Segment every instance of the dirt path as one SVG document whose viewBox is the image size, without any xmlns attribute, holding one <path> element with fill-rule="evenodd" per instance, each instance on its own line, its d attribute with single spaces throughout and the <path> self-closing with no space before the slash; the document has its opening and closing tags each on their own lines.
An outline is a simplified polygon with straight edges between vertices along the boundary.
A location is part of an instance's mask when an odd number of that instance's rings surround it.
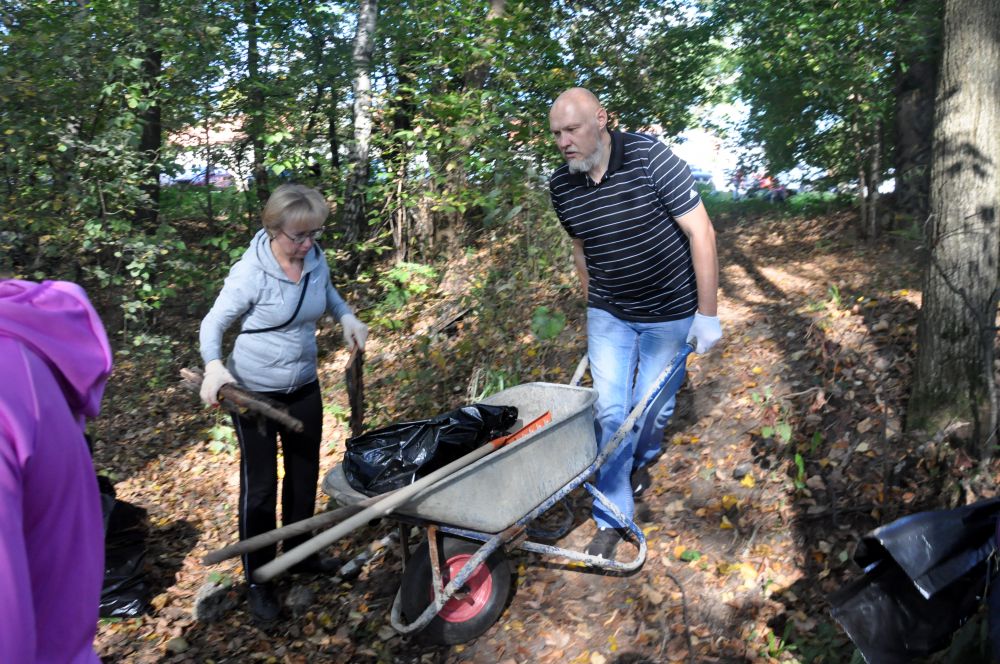
<svg viewBox="0 0 1000 664">
<path fill-rule="evenodd" d="M 296 580 L 316 596 L 313 605 L 266 632 L 251 625 L 241 605 L 216 623 L 200 623 L 191 618 L 194 595 L 209 573 L 196 563 L 201 554 L 230 541 L 237 484 L 235 456 L 207 453 L 207 444 L 191 446 L 183 425 L 167 416 L 154 427 L 119 422 L 139 451 L 119 487 L 120 495 L 150 508 L 155 611 L 144 619 L 103 624 L 97 644 L 106 661 L 172 661 L 585 663 L 814 661 L 847 662 L 852 649 L 826 616 L 823 597 L 854 573 L 848 558 L 855 536 L 907 509 L 941 500 L 920 470 L 899 466 L 911 443 L 899 435 L 899 412 L 910 364 L 917 301 L 915 272 L 887 247 L 863 248 L 846 239 L 846 218 L 820 222 L 788 219 L 726 225 L 719 232 L 724 340 L 712 353 L 694 360 L 647 499 L 655 518 L 645 526 L 650 551 L 644 568 L 630 576 L 601 575 L 529 555 L 516 555 L 517 592 L 499 622 L 475 642 L 448 649 L 426 647 L 395 634 L 388 625 L 388 608 L 400 577 L 397 554 L 386 550 L 354 580 Z M 558 544 L 581 550 L 594 532 L 586 499 L 576 497 L 577 527 Z M 545 360 L 571 369 L 582 340 L 579 323 L 571 320 L 565 352 Z M 341 543 L 342 552 L 354 552 L 390 531 L 380 524 Z M 239 582 L 239 566 L 214 567 L 219 578 Z M 686 600 L 693 652 L 688 649 L 681 590 Z M 342 375 L 342 357 L 326 363 L 330 376 Z M 98 456 L 109 464 L 116 460 L 105 443 Z M 157 436 L 158 449 L 143 445 L 142 434 Z M 324 468 L 338 455 L 327 451 Z M 163 413 L 180 411 L 165 404 Z"/>
</svg>

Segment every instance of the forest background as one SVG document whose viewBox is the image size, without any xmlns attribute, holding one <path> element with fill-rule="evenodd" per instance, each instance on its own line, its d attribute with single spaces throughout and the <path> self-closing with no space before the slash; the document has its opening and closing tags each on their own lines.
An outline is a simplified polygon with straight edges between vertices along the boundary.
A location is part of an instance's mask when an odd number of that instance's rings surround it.
<svg viewBox="0 0 1000 664">
<path fill-rule="evenodd" d="M 554 303 L 510 298 L 510 292 L 557 286 L 557 302 L 573 291 L 568 244 L 550 209 L 545 178 L 559 162 L 546 124 L 549 103 L 568 86 L 584 85 L 599 95 L 620 128 L 656 132 L 669 142 L 686 129 L 700 127 L 739 149 L 736 169 L 748 176 L 802 169 L 815 174 L 777 215 L 803 214 L 870 247 L 902 248 L 920 279 L 921 317 L 906 350 L 915 367 L 895 413 L 907 430 L 946 436 L 975 461 L 981 483 L 989 483 L 998 422 L 995 364 L 1000 182 L 995 161 L 1000 155 L 1000 17 L 991 0 L 858 0 L 785 2 L 728 0 L 473 1 L 340 2 L 183 0 L 8 0 L 0 10 L 0 272 L 22 278 L 75 280 L 97 301 L 116 350 L 119 372 L 132 370 L 151 391 L 173 384 L 178 365 L 197 363 L 193 330 L 258 224 L 261 204 L 278 184 L 294 180 L 320 188 L 332 204 L 331 232 L 323 241 L 336 281 L 373 328 L 373 336 L 424 336 L 370 409 L 373 424 L 438 408 L 459 392 L 477 396 L 539 376 L 557 378 L 558 339 L 577 314 Z M 704 191 L 712 216 L 728 220 L 764 219 L 776 209 L 761 198 L 733 203 L 728 194 Z M 474 320 L 484 329 L 503 329 L 511 335 L 440 350 L 432 336 Z M 190 181 L 192 162 L 203 168 L 207 186 Z M 428 302 L 427 319 L 415 327 L 416 302 Z M 461 389 L 438 380 L 446 367 Z M 486 251 L 492 268 L 475 271 Z M 778 226 L 785 241 L 796 226 Z M 520 319 L 522 339 L 508 321 Z"/>
</svg>

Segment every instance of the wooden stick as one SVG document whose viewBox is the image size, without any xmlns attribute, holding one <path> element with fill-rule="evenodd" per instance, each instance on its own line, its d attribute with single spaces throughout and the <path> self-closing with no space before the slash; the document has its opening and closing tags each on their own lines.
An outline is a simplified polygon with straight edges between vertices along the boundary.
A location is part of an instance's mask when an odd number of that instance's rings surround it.
<svg viewBox="0 0 1000 664">
<path fill-rule="evenodd" d="M 355 345 L 352 349 L 347 365 L 345 379 L 350 409 L 350 418 L 349 423 L 352 437 L 356 437 L 363 433 L 364 409 L 364 392 L 363 375 L 364 351 Z"/>
<path fill-rule="evenodd" d="M 239 414 L 250 412 L 263 416 L 274 421 L 295 432 L 301 432 L 305 429 L 303 423 L 290 415 L 278 405 L 260 394 L 245 389 L 233 384 L 225 384 L 219 390 L 220 403 Z M 182 368 L 180 372 L 183 379 L 181 385 L 199 394 L 203 378 L 201 370 L 196 369 Z"/>
<path fill-rule="evenodd" d="M 520 439 L 548 424 L 551 420 L 551 413 L 547 412 L 518 431 L 505 437 L 498 438 L 449 464 L 407 486 L 397 490 L 387 497 L 364 509 L 342 522 L 282 555 L 259 568 L 253 574 L 253 581 L 260 583 L 266 582 L 353 531 L 365 525 L 371 520 L 390 513 L 438 481 L 468 466 L 503 446 Z"/>
</svg>

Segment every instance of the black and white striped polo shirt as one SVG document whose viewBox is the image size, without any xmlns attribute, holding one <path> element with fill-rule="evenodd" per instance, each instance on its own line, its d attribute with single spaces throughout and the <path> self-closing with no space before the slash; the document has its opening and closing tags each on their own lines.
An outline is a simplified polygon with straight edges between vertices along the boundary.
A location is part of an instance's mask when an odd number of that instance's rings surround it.
<svg viewBox="0 0 1000 664">
<path fill-rule="evenodd" d="M 582 240 L 589 278 L 589 306 L 603 309 L 624 320 L 640 322 L 659 322 L 681 319 L 693 315 L 698 307 L 695 278 L 688 239 L 674 219 L 693 210 L 700 202 L 687 164 L 652 135 L 613 131 L 608 171 L 599 183 L 594 183 L 586 173 L 572 174 L 564 164 L 550 178 L 550 193 L 557 216 L 571 237 Z"/>
</svg>

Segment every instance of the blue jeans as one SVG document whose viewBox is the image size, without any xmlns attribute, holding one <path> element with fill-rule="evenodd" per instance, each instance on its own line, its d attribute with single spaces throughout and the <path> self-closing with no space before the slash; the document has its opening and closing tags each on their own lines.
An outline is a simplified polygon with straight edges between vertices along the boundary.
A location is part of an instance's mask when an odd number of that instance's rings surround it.
<svg viewBox="0 0 1000 664">
<path fill-rule="evenodd" d="M 595 404 L 595 425 L 601 449 L 605 446 L 622 424 L 635 404 L 642 400 L 656 379 L 680 350 L 685 342 L 693 317 L 668 322 L 640 323 L 622 320 L 601 309 L 588 308 L 587 319 L 589 365 L 598 398 Z M 671 392 L 652 404 L 625 441 L 598 472 L 596 487 L 630 519 L 635 514 L 630 477 L 633 469 L 646 465 L 659 454 L 664 430 L 674 411 L 675 394 Z M 618 527 L 609 513 L 595 501 L 593 515 L 599 528 Z"/>
</svg>

